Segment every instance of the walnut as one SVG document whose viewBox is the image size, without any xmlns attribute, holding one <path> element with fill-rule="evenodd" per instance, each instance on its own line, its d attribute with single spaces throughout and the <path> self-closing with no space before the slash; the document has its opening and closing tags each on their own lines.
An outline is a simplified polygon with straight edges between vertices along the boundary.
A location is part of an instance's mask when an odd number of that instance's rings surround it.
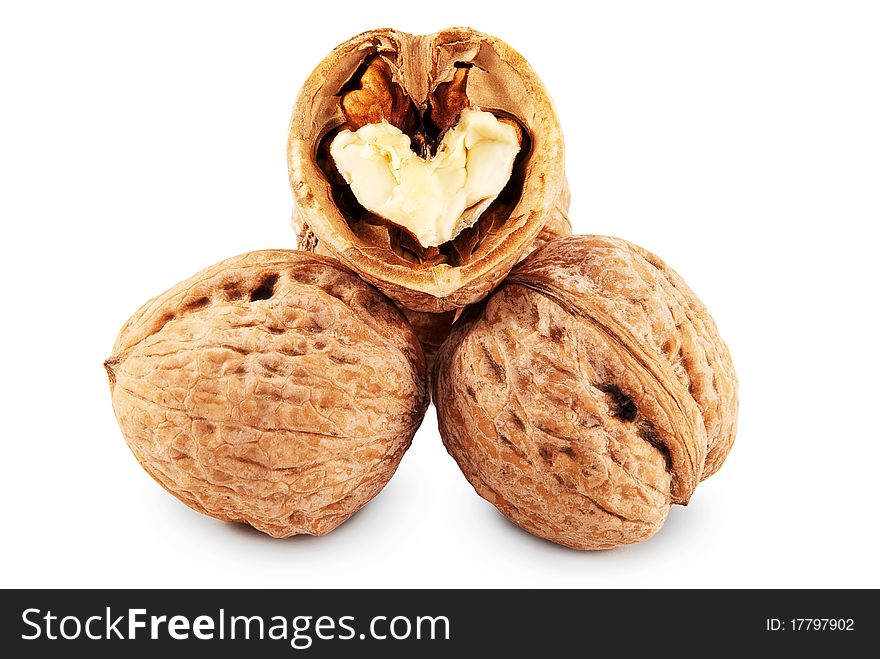
<svg viewBox="0 0 880 659">
<path fill-rule="evenodd" d="M 374 497 L 393 475 L 428 406 L 423 354 L 407 321 L 386 298 L 333 259 L 302 252 L 275 250 L 244 254 L 208 268 L 144 305 L 124 326 L 107 363 L 114 409 L 126 441 L 143 468 L 163 487 L 192 508 L 219 519 L 246 523 L 277 538 L 303 534 L 322 535 L 332 530 Z"/>
<path fill-rule="evenodd" d="M 412 102 L 403 92 L 399 85 L 392 80 L 393 71 L 389 62 L 383 57 L 376 57 L 369 64 L 359 78 L 360 87 L 342 94 L 340 101 L 346 121 L 346 126 L 354 130 L 369 124 L 380 123 L 384 120 L 399 128 L 411 130 L 416 120 L 416 110 Z"/>
<path fill-rule="evenodd" d="M 454 323 L 459 314 L 458 310 L 437 313 L 417 312 L 401 308 L 402 313 L 406 316 L 419 340 L 425 355 L 427 367 L 429 372 L 432 367 L 435 356 L 437 352 L 447 338 Z"/>
<path fill-rule="evenodd" d="M 718 470 L 734 442 L 737 412 L 737 382 L 729 353 L 705 307 L 677 274 L 655 255 L 619 239 L 593 236 L 554 239 L 525 259 L 486 301 L 465 311 L 435 359 L 433 395 L 444 443 L 478 493 L 525 530 L 555 542 L 579 549 L 598 549 L 645 540 L 660 528 L 672 503 L 686 504 L 698 483 Z"/>
<path fill-rule="evenodd" d="M 288 137 L 289 176 L 296 204 L 294 219 L 300 247 L 321 250 L 338 258 L 408 311 L 430 313 L 451 312 L 483 299 L 536 243 L 548 222 L 556 233 L 567 225 L 568 190 L 565 179 L 562 135 L 550 97 L 529 64 L 503 41 L 467 28 L 456 28 L 421 37 L 387 29 L 365 32 L 336 47 L 305 82 L 294 109 Z M 468 147 L 468 167 L 463 167 L 459 146 Z M 469 147 L 481 135 L 487 148 Z"/>
</svg>

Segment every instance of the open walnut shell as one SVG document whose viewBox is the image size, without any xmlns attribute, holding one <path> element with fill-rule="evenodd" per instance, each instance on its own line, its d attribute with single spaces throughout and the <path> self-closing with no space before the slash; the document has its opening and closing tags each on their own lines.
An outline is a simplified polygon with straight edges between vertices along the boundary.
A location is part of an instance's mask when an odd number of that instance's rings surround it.
<svg viewBox="0 0 880 659">
<path fill-rule="evenodd" d="M 465 311 L 435 360 L 433 397 L 444 443 L 478 493 L 519 526 L 551 541 L 581 549 L 596 549 L 645 540 L 660 528 L 672 503 L 686 504 L 699 482 L 718 470 L 734 442 L 737 414 L 737 382 L 729 353 L 706 309 L 680 277 L 656 256 L 621 239 L 580 235 L 552 241 L 526 258 L 485 302 Z"/>
<path fill-rule="evenodd" d="M 562 133 L 549 95 L 529 64 L 505 42 L 468 28 L 453 28 L 422 37 L 384 28 L 360 34 L 334 49 L 307 79 L 295 105 L 289 129 L 288 158 L 290 181 L 296 204 L 293 221 L 300 249 L 321 249 L 338 258 L 404 308 L 416 312 L 448 312 L 483 299 L 535 245 L 547 224 L 551 234 L 563 235 L 571 232 L 567 221 L 568 191 L 565 179 Z M 521 145 L 506 186 L 469 228 L 465 228 L 452 239 L 435 247 L 424 247 L 407 230 L 364 209 L 336 168 L 328 147 L 341 130 L 356 130 L 366 124 L 386 121 L 410 136 L 414 149 L 429 155 L 445 132 L 454 126 L 463 109 L 476 108 L 516 127 Z"/>
<path fill-rule="evenodd" d="M 268 250 L 236 256 L 200 272 L 144 305 L 123 327 L 106 365 L 115 413 L 128 445 L 145 470 L 165 489 L 192 508 L 219 519 L 246 523 L 277 538 L 301 534 L 322 535 L 335 528 L 375 496 L 392 477 L 429 404 L 423 354 L 409 324 L 390 301 L 334 259 L 298 251 Z"/>
</svg>

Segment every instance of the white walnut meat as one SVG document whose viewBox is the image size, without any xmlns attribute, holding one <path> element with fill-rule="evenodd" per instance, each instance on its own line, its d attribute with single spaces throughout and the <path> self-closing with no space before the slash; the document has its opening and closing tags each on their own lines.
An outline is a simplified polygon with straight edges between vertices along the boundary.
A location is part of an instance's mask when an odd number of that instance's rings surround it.
<svg viewBox="0 0 880 659">
<path fill-rule="evenodd" d="M 123 327 L 106 366 L 110 380 L 113 407 L 128 445 L 145 470 L 169 492 L 194 509 L 218 519 L 246 523 L 276 538 L 299 534 L 323 535 L 335 528 L 375 496 L 391 478 L 422 419 L 428 403 L 424 357 L 411 327 L 392 303 L 334 259 L 287 249 L 243 254 L 202 271 L 144 305 Z"/>
<path fill-rule="evenodd" d="M 293 219 L 300 249 L 324 248 L 409 311 L 428 313 L 452 312 L 484 298 L 534 245 L 548 224 L 552 233 L 570 233 L 567 217 L 568 199 L 562 135 L 552 102 L 540 80 L 522 56 L 501 40 L 468 28 L 453 28 L 423 37 L 389 29 L 374 30 L 354 37 L 333 50 L 306 80 L 295 106 L 289 128 L 288 151 L 289 178 L 296 205 Z M 444 181 L 426 175 L 439 167 L 436 159 L 463 141 L 452 137 L 472 124 L 466 143 L 475 140 L 472 154 L 485 168 L 461 167 L 462 158 L 443 159 Z M 409 176 L 397 162 L 407 139 L 413 152 L 431 166 L 413 166 Z M 498 194 L 498 179 L 481 175 L 472 180 L 461 172 L 502 172 L 507 182 Z M 353 144 L 359 155 L 376 155 L 362 162 L 344 150 Z M 497 146 L 515 134 L 519 149 Z M 475 137 L 490 136 L 491 150 Z M 431 198 L 430 209 L 413 203 Z M 456 218 L 462 204 L 473 204 Z M 362 137 L 352 137 L 366 127 Z"/>
<path fill-rule="evenodd" d="M 600 549 L 646 540 L 661 527 L 671 504 L 686 504 L 698 483 L 718 470 L 734 442 L 737 414 L 737 380 L 728 351 L 706 309 L 680 277 L 656 256 L 619 238 L 580 236 L 553 240 L 527 257 L 486 301 L 466 311 L 437 355 L 433 373 L 433 395 L 443 442 L 477 492 L 523 529 L 549 540 L 578 549 Z"/>
<path fill-rule="evenodd" d="M 459 121 L 444 134 L 434 153 L 421 155 L 414 151 L 412 138 L 385 121 L 379 124 L 368 124 L 355 131 L 343 130 L 333 138 L 330 148 L 331 158 L 359 203 L 368 211 L 411 234 L 422 248 L 437 247 L 454 239 L 465 229 L 473 226 L 482 214 L 497 198 L 508 182 L 520 147 L 521 136 L 515 126 L 500 120 L 489 112 L 467 108 L 461 111 Z"/>
</svg>

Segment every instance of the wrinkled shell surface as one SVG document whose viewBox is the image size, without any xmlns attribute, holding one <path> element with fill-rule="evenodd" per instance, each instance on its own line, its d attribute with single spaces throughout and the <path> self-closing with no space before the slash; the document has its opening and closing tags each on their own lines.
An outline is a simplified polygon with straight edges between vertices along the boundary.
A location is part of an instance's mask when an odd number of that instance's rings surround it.
<svg viewBox="0 0 880 659">
<path fill-rule="evenodd" d="M 412 311 L 400 305 L 401 310 L 410 322 L 422 346 L 429 372 L 432 367 L 435 355 L 448 336 L 454 321 L 462 310 L 456 309 L 444 312 L 426 312 Z M 559 202 L 548 215 L 546 223 L 533 243 L 523 254 L 521 258 L 525 258 L 530 253 L 548 242 L 557 238 L 571 235 L 571 224 L 563 209 L 567 209 L 569 204 L 569 189 L 567 183 L 563 189 Z M 303 227 L 299 227 L 299 249 L 325 255 L 331 255 L 314 234 Z M 297 227 L 297 214 L 294 213 L 293 224 Z"/>
<path fill-rule="evenodd" d="M 290 124 L 288 146 L 289 177 L 296 205 L 293 221 L 300 249 L 314 249 L 318 244 L 379 288 L 402 307 L 413 311 L 439 313 L 464 307 L 485 297 L 535 244 L 545 225 L 552 224 L 551 233 L 564 233 L 568 203 L 562 135 L 552 102 L 539 78 L 522 56 L 501 40 L 468 28 L 452 28 L 424 37 L 389 29 L 375 30 L 355 36 L 332 51 L 307 79 L 297 100 Z M 501 195 L 473 228 L 465 231 L 449 245 L 450 260 L 444 263 L 441 253 L 417 258 L 415 262 L 394 249 L 395 236 L 381 222 L 353 221 L 337 205 L 337 189 L 319 165 L 317 156 L 321 140 L 346 122 L 339 97 L 368 58 L 379 54 L 390 62 L 393 78 L 420 111 L 439 87 L 453 80 L 458 64 L 472 65 L 466 91 L 472 106 L 514 118 L 525 130 L 530 148 L 510 183 L 517 194 Z"/>
<path fill-rule="evenodd" d="M 737 382 L 729 353 L 705 307 L 675 272 L 651 253 L 617 238 L 581 236 L 553 240 L 524 260 L 484 303 L 466 312 L 438 354 L 434 372 L 434 399 L 444 443 L 478 493 L 519 526 L 554 542 L 581 549 L 598 549 L 645 540 L 660 528 L 672 503 L 686 504 L 697 484 L 720 468 L 734 441 L 737 413 Z"/>
<path fill-rule="evenodd" d="M 327 533 L 353 514 L 380 491 L 393 474 L 422 419 L 427 403 L 423 355 L 413 332 L 397 309 L 382 295 L 332 259 L 301 252 L 276 250 L 250 253 L 224 261 L 193 276 L 142 307 L 124 326 L 106 366 L 110 377 L 113 405 L 127 444 L 148 473 L 166 489 L 194 509 L 223 520 L 245 522 L 274 537 Z"/>
</svg>

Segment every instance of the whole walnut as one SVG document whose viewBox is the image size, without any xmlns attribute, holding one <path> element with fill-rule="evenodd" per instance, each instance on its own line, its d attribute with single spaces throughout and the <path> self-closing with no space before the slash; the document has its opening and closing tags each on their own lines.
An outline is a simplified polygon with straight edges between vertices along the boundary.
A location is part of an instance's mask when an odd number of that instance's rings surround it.
<svg viewBox="0 0 880 659">
<path fill-rule="evenodd" d="M 145 470 L 168 491 L 194 509 L 222 520 L 244 522 L 274 537 L 328 533 L 374 497 L 391 478 L 424 415 L 428 403 L 423 353 L 409 324 L 391 302 L 333 259 L 297 251 L 275 250 L 250 253 L 226 260 L 197 274 L 144 305 L 123 327 L 107 364 L 114 409 L 128 445 Z"/>
<path fill-rule="evenodd" d="M 477 492 L 523 529 L 552 541 L 579 549 L 597 549 L 646 540 L 660 528 L 672 503 L 686 504 L 698 483 L 718 470 L 734 442 L 737 413 L 737 381 L 729 353 L 706 309 L 680 277 L 656 256 L 622 239 L 582 235 L 553 240 L 526 258 L 487 300 L 465 312 L 436 358 L 433 393 L 443 442 Z"/>
</svg>

